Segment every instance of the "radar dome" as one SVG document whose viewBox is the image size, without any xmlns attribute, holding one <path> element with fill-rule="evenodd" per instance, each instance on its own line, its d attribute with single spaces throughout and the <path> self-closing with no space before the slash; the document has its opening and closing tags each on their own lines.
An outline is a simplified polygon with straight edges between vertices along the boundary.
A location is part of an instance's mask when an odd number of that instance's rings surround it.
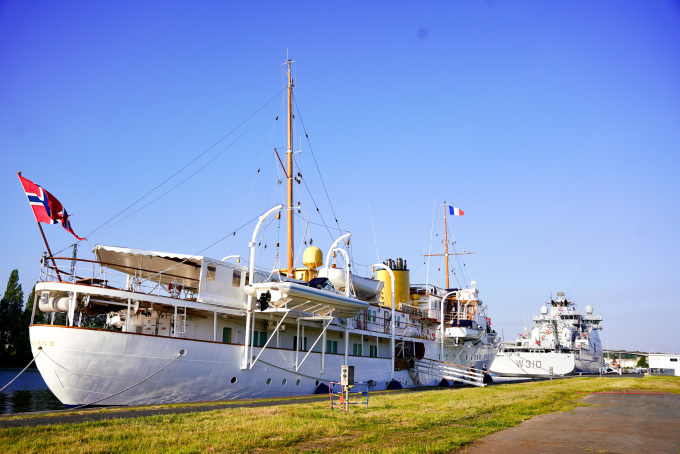
<svg viewBox="0 0 680 454">
<path fill-rule="evenodd" d="M 585 309 L 586 309 L 586 313 L 590 315 L 591 314 L 593 313 L 593 307 L 591 305 L 587 305 Z"/>
<path fill-rule="evenodd" d="M 322 252 L 317 246 L 312 246 L 307 248 L 304 252 L 303 257 L 303 265 L 308 268 L 313 270 L 316 269 L 323 264 L 323 256 Z"/>
</svg>

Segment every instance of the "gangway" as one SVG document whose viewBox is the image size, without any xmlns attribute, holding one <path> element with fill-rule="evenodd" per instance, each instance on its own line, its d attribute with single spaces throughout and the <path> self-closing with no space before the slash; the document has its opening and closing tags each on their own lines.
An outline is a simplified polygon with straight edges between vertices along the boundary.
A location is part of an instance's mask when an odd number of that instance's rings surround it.
<svg viewBox="0 0 680 454">
<path fill-rule="evenodd" d="M 485 387 L 484 378 L 485 372 L 481 370 L 465 367 L 451 363 L 444 362 L 430 359 L 423 359 L 412 362 L 411 371 L 421 374 L 425 374 L 437 376 L 443 376 L 444 379 L 479 387 Z"/>
</svg>

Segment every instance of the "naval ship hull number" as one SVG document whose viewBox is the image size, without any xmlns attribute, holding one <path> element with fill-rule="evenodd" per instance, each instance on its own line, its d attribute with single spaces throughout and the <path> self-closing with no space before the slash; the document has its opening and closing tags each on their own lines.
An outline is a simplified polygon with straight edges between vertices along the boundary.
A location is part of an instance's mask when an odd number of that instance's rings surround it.
<svg viewBox="0 0 680 454">
<path fill-rule="evenodd" d="M 530 360 L 525 360 L 520 362 L 520 367 L 541 369 L 541 361 L 539 360 L 532 361 Z"/>
</svg>

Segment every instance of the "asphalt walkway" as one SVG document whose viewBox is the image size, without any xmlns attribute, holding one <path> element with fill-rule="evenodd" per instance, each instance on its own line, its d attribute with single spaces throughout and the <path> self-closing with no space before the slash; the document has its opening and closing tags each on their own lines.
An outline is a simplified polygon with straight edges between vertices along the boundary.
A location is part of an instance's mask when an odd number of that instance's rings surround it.
<svg viewBox="0 0 680 454">
<path fill-rule="evenodd" d="M 610 453 L 680 453 L 680 395 L 629 391 L 616 393 L 597 393 L 586 396 L 583 401 L 591 406 L 578 407 L 569 412 L 537 416 L 515 427 L 485 437 L 457 452 L 469 454 L 508 453 L 514 454 L 599 452 Z"/>
</svg>

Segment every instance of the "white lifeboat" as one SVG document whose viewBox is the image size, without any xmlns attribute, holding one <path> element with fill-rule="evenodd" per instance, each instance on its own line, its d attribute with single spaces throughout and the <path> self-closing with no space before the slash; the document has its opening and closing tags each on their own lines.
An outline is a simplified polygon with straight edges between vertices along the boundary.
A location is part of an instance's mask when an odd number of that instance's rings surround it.
<svg viewBox="0 0 680 454">
<path fill-rule="evenodd" d="M 350 274 L 350 290 L 356 294 L 357 298 L 364 300 L 373 300 L 379 297 L 384 285 L 383 281 L 363 277 Z M 346 284 L 346 273 L 344 269 L 338 268 L 321 268 L 318 273 L 318 277 L 327 277 L 336 289 L 343 290 Z"/>
<path fill-rule="evenodd" d="M 258 298 L 263 294 L 270 292 L 270 306 L 274 308 L 284 308 L 324 315 L 331 315 L 342 318 L 352 318 L 370 306 L 367 302 L 345 296 L 330 290 L 319 289 L 302 284 L 291 282 L 265 282 L 245 286 L 244 290 L 246 294 Z"/>
</svg>

